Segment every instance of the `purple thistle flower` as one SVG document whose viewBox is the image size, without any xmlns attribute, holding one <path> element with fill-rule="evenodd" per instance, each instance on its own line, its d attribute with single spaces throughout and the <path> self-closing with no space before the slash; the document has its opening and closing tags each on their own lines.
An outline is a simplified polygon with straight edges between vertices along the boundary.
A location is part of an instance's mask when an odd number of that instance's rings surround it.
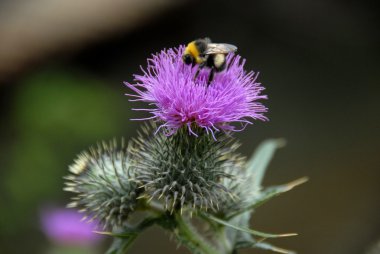
<svg viewBox="0 0 380 254">
<path fill-rule="evenodd" d="M 182 60 L 184 46 L 162 51 L 149 59 L 146 70 L 142 69 L 144 75 L 134 75 L 136 84 L 123 82 L 137 94 L 125 94 L 135 98 L 129 101 L 142 101 L 147 102 L 155 107 L 146 109 L 133 109 L 141 111 L 147 111 L 154 116 L 135 120 L 144 120 L 151 119 L 160 120 L 164 122 L 157 130 L 164 128 L 166 135 L 173 135 L 181 126 L 188 126 L 189 132 L 197 136 L 193 131 L 191 127 L 193 123 L 203 128 L 214 136 L 214 131 L 226 130 L 237 131 L 243 130 L 247 124 L 252 124 L 251 120 L 258 119 L 264 121 L 269 120 L 263 115 L 268 109 L 257 100 L 266 99 L 267 95 L 261 95 L 261 91 L 265 89 L 256 81 L 258 73 L 244 71 L 245 60 L 241 60 L 240 56 L 231 54 L 227 56 L 227 69 L 216 74 L 212 82 L 207 86 L 209 69 L 204 68 L 196 79 L 194 79 L 198 66 L 185 65 Z M 232 124 L 239 123 L 243 127 L 238 129 Z"/>
<path fill-rule="evenodd" d="M 50 239 L 58 244 L 76 246 L 91 246 L 97 243 L 102 237 L 102 236 L 93 232 L 97 228 L 97 224 L 94 220 L 92 223 L 82 221 L 83 216 L 76 211 L 68 209 L 60 208 L 51 209 L 43 210 L 41 214 L 41 226 L 43 231 L 47 236 Z"/>
</svg>

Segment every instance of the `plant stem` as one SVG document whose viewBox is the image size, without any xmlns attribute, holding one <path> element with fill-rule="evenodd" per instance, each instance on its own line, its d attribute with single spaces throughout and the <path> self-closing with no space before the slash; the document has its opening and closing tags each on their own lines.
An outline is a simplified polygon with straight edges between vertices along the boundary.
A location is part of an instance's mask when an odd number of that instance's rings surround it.
<svg viewBox="0 0 380 254">
<path fill-rule="evenodd" d="M 232 246 L 230 242 L 228 240 L 226 234 L 226 228 L 224 226 L 220 226 L 216 231 L 216 233 L 215 233 L 219 242 L 222 247 L 223 253 L 232 253 Z"/>
<path fill-rule="evenodd" d="M 175 231 L 176 235 L 180 242 L 187 246 L 193 253 L 210 254 L 219 254 L 219 251 L 218 251 L 209 244 L 208 245 L 207 240 L 202 237 L 183 217 L 182 215 L 177 213 L 176 215 L 175 213 L 175 219 L 177 227 L 176 227 Z"/>
</svg>

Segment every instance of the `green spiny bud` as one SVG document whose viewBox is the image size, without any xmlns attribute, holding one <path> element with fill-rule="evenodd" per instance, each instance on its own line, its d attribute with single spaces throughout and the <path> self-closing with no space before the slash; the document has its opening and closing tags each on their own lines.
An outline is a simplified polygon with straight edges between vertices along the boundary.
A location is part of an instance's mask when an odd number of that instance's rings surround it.
<svg viewBox="0 0 380 254">
<path fill-rule="evenodd" d="M 182 211 L 183 206 L 187 206 L 193 209 L 211 210 L 217 211 L 221 200 L 231 199 L 232 195 L 231 191 L 222 184 L 223 179 L 233 177 L 228 173 L 242 157 L 235 153 L 238 146 L 233 139 L 225 134 L 219 134 L 216 141 L 201 128 L 197 128 L 198 137 L 189 134 L 186 127 L 179 129 L 176 134 L 169 136 L 159 133 L 152 135 L 152 130 L 157 127 L 153 124 L 153 126 L 145 126 L 142 133 L 139 133 L 139 137 L 133 141 L 130 151 L 131 155 L 131 164 L 136 171 L 136 179 L 146 190 L 144 196 L 150 199 L 154 199 L 163 200 L 165 208 L 171 212 L 178 209 Z"/>
<path fill-rule="evenodd" d="M 80 209 L 80 212 L 84 212 L 89 220 L 96 219 L 106 228 L 111 228 L 121 226 L 126 220 L 130 212 L 134 210 L 137 204 L 138 189 L 136 183 L 132 179 L 134 178 L 133 173 L 130 169 L 130 165 L 126 147 L 123 139 L 120 149 L 115 140 L 108 143 L 104 142 L 80 154 L 73 164 L 69 167 L 70 175 L 64 178 L 67 180 L 64 190 L 77 193 L 68 207 L 76 207 Z"/>
</svg>

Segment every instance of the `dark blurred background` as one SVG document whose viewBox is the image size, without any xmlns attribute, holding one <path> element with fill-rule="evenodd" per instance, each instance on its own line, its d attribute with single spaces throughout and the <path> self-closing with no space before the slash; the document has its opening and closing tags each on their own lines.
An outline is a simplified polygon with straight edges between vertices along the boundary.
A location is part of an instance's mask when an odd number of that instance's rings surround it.
<svg viewBox="0 0 380 254">
<path fill-rule="evenodd" d="M 147 57 L 161 49 L 180 45 L 200 37 L 208 36 L 216 42 L 227 42 L 237 45 L 242 56 L 247 59 L 246 69 L 261 72 L 259 79 L 266 88 L 269 122 L 255 124 L 236 136 L 244 142 L 240 152 L 249 156 L 260 142 L 268 138 L 285 137 L 289 143 L 276 154 L 265 180 L 266 185 L 279 184 L 304 176 L 310 176 L 309 182 L 261 207 L 253 217 L 252 228 L 270 232 L 299 232 L 299 236 L 287 239 L 277 239 L 273 243 L 306 254 L 349 254 L 366 253 L 380 238 L 380 113 L 379 15 L 374 1 L 310 0 L 267 1 L 104 0 L 56 1 L 40 0 L 0 1 L 0 140 L 0 253 L 52 253 L 49 240 L 40 229 L 40 212 L 46 206 L 64 206 L 71 196 L 63 192 L 63 177 L 78 152 L 99 141 L 124 136 L 128 139 L 136 134 L 139 123 L 128 120 L 140 114 L 131 111 L 132 105 L 124 95 L 127 90 L 122 84 L 123 80 L 132 81 L 132 73 L 140 73 L 139 66 L 145 65 Z M 152 228 L 140 237 L 130 253 L 184 253 L 184 249 L 177 250 L 174 242 L 158 228 Z M 242 253 L 265 253 L 255 250 L 247 250 Z M 100 254 L 107 245 L 107 241 L 98 250 Z"/>
</svg>

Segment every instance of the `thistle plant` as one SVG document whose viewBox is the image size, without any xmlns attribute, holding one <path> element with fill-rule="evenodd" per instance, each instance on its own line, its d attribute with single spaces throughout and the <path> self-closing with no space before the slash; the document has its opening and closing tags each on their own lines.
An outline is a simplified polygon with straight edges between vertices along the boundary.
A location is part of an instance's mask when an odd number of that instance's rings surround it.
<svg viewBox="0 0 380 254">
<path fill-rule="evenodd" d="M 202 69 L 196 78 L 197 66 L 184 65 L 181 58 L 184 46 L 172 49 L 164 50 L 148 59 L 148 66 L 142 70 L 142 75 L 134 75 L 135 83 L 124 82 L 129 90 L 127 94 L 131 101 L 148 102 L 149 108 L 135 109 L 147 112 L 151 115 L 136 120 L 146 121 L 136 137 L 128 142 L 104 142 L 79 155 L 76 161 L 69 168 L 71 174 L 66 177 L 66 190 L 74 193 L 73 201 L 68 206 L 78 208 L 87 220 L 98 220 L 100 225 L 97 233 L 111 235 L 115 240 L 107 253 L 118 254 L 125 253 L 139 234 L 147 228 L 155 224 L 174 235 L 179 244 L 185 245 L 192 253 L 217 254 L 232 254 L 243 248 L 258 248 L 280 253 L 296 253 L 272 245 L 267 241 L 273 238 L 294 236 L 294 233 L 276 234 L 262 232 L 250 228 L 250 219 L 254 211 L 261 205 L 272 198 L 291 189 L 308 179 L 302 178 L 284 185 L 263 187 L 262 182 L 266 169 L 276 150 L 286 143 L 281 139 L 273 139 L 263 142 L 249 160 L 237 151 L 240 144 L 233 136 L 234 132 L 241 131 L 256 120 L 266 121 L 267 108 L 261 102 L 267 96 L 262 94 L 264 88 L 257 80 L 258 74 L 254 72 L 247 72 L 244 68 L 245 61 L 240 56 L 231 54 L 227 56 L 228 69 L 216 74 L 211 83 L 207 85 L 209 69 Z"/>
</svg>

